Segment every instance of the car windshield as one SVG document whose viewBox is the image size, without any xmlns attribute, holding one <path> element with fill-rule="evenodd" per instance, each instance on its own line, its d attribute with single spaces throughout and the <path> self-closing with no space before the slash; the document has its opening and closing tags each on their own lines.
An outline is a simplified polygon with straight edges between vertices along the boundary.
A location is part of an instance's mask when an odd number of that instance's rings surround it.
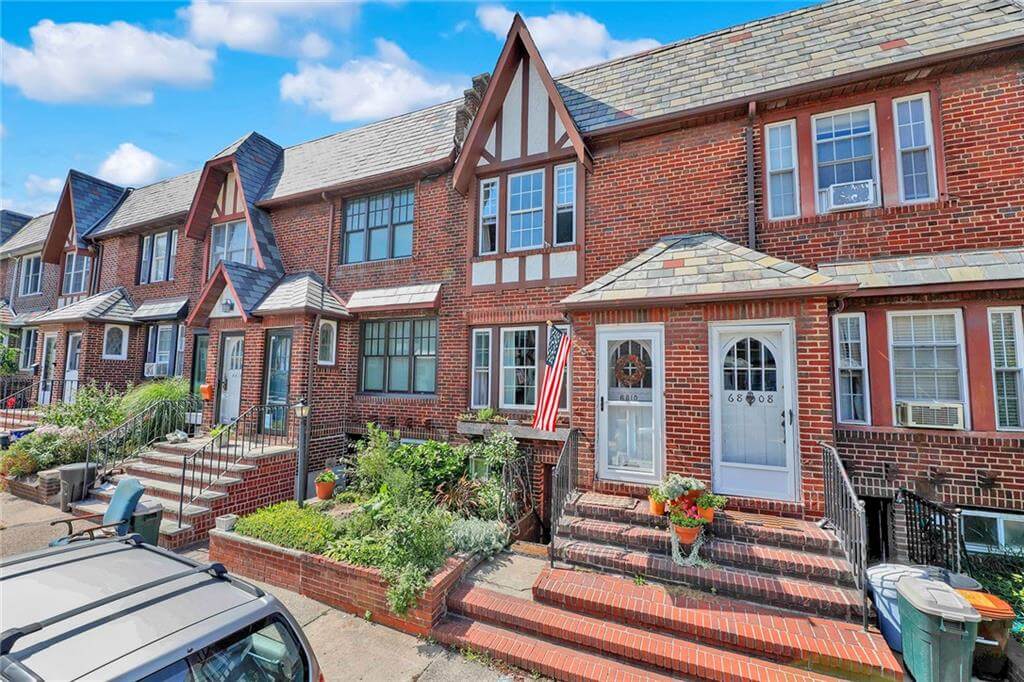
<svg viewBox="0 0 1024 682">
<path fill-rule="evenodd" d="M 278 618 L 268 618 L 254 624 L 194 653 L 144 678 L 144 682 L 259 682 L 263 681 L 284 682 L 302 682 L 308 679 L 307 665 L 301 647 L 288 626 Z"/>
</svg>

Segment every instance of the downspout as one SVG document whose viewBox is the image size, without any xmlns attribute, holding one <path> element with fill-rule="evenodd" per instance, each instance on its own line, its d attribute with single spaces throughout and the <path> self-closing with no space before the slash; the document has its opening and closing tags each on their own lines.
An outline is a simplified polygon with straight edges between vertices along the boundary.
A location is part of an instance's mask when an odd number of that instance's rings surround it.
<svg viewBox="0 0 1024 682">
<path fill-rule="evenodd" d="M 747 234 L 748 248 L 756 251 L 757 245 L 755 197 L 754 133 L 754 126 L 756 111 L 756 101 L 750 101 L 748 105 L 746 136 L 746 163 L 747 185 Z"/>
</svg>

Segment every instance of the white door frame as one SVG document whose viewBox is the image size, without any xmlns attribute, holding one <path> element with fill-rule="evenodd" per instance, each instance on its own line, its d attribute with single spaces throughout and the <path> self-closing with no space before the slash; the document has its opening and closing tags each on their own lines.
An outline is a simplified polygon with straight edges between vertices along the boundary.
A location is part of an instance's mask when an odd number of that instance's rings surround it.
<svg viewBox="0 0 1024 682">
<path fill-rule="evenodd" d="M 83 334 L 80 330 L 67 333 L 66 347 L 65 368 L 62 395 L 62 401 L 65 403 L 73 403 L 77 394 L 78 382 L 81 360 L 81 346 L 83 338 Z M 76 361 L 76 366 L 74 370 L 74 379 L 68 377 L 70 370 L 72 339 L 77 337 L 77 350 L 74 356 Z"/>
<path fill-rule="evenodd" d="M 222 333 L 220 348 L 220 365 L 218 369 L 218 402 L 216 419 L 217 423 L 229 423 L 240 415 L 242 383 L 244 376 L 244 365 L 239 378 L 238 391 L 235 402 L 233 400 L 235 416 L 226 420 L 221 417 L 224 413 L 225 399 L 228 395 L 227 390 L 228 382 L 226 374 L 229 364 L 228 342 L 236 341 L 242 344 L 243 358 L 245 337 L 244 333 L 229 333 Z"/>
<path fill-rule="evenodd" d="M 37 400 L 38 404 L 45 405 L 49 404 L 52 398 L 52 383 L 48 385 L 53 379 L 53 370 L 56 368 L 49 366 L 46 349 L 48 341 L 51 341 L 53 346 L 53 358 L 54 364 L 56 358 L 57 338 L 58 336 L 56 332 L 48 332 L 43 334 L 42 342 L 42 353 L 40 365 L 40 375 L 39 394 Z"/>
<path fill-rule="evenodd" d="M 600 325 L 596 327 L 596 350 L 595 364 L 597 376 L 595 400 L 595 415 L 597 475 L 600 480 L 634 483 L 655 484 L 661 481 L 665 474 L 665 418 L 664 407 L 665 373 L 664 324 L 622 324 Z M 607 361 L 607 341 L 611 339 L 631 339 L 650 339 L 652 360 L 655 366 L 652 378 L 652 438 L 654 453 L 654 474 L 646 474 L 609 470 L 606 454 L 608 429 L 607 424 L 608 405 L 602 406 L 602 397 L 607 403 L 608 375 L 604 365 Z"/>
<path fill-rule="evenodd" d="M 712 467 L 713 477 L 713 489 L 724 494 L 798 502 L 801 496 L 800 475 L 799 424 L 797 404 L 797 387 L 795 325 L 793 319 L 771 319 L 769 320 L 717 322 L 709 324 L 709 357 Z M 723 465 L 721 461 L 722 438 L 721 409 L 722 378 L 721 367 L 722 360 L 721 337 L 723 333 L 781 333 L 781 357 L 776 360 L 785 362 L 783 390 L 783 408 L 787 413 L 786 450 L 788 476 L 788 494 L 774 494 L 767 492 L 752 494 L 730 491 L 722 479 L 723 468 L 779 471 L 779 467 L 761 465 L 732 463 Z"/>
</svg>

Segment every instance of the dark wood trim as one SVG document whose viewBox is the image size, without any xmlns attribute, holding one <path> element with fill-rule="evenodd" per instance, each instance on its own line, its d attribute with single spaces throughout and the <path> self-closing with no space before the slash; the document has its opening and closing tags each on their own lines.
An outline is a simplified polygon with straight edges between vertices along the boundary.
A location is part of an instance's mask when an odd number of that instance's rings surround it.
<svg viewBox="0 0 1024 682">
<path fill-rule="evenodd" d="M 528 156 L 529 120 L 529 103 L 530 57 L 527 53 L 520 62 L 520 68 L 522 73 L 521 82 L 521 95 L 520 142 L 520 158 Z"/>
<path fill-rule="evenodd" d="M 565 149 L 552 152 L 545 152 L 510 160 L 493 163 L 478 167 L 475 173 L 476 179 L 481 180 L 503 172 L 516 172 L 520 170 L 529 170 L 536 166 L 558 162 L 565 162 L 575 156 L 573 150 Z"/>
<path fill-rule="evenodd" d="M 494 158 L 495 162 L 500 163 L 502 158 L 502 149 L 503 137 L 502 132 L 503 116 L 503 112 L 500 108 L 495 118 L 493 125 L 493 129 L 495 133 L 495 149 Z M 486 144 L 486 136 L 484 139 L 484 147 Z"/>
<path fill-rule="evenodd" d="M 42 262 L 53 264 L 60 264 L 70 232 L 75 223 L 73 202 L 71 198 L 70 172 L 60 196 L 48 231 L 41 248 Z"/>
<path fill-rule="evenodd" d="M 226 215 L 222 215 L 214 219 L 210 219 L 210 226 L 224 224 L 241 220 L 245 220 L 246 216 L 245 212 L 239 212 Z"/>
</svg>

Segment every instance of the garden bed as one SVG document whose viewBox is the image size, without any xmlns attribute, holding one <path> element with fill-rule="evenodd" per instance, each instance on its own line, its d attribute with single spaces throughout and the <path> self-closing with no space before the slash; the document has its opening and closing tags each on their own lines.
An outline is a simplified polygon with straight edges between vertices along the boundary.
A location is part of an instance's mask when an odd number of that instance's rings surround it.
<svg viewBox="0 0 1024 682">
<path fill-rule="evenodd" d="M 60 475 L 58 470 L 50 469 L 31 474 L 20 476 L 0 476 L 3 480 L 7 491 L 17 497 L 41 504 L 55 504 L 59 503 L 60 487 Z"/>
<path fill-rule="evenodd" d="M 209 555 L 211 560 L 224 564 L 232 573 L 291 590 L 349 613 L 370 619 L 401 631 L 420 636 L 427 636 L 433 626 L 446 615 L 447 594 L 478 561 L 476 557 L 459 556 L 449 557 L 443 566 L 431 578 L 428 586 L 416 605 L 400 616 L 389 610 L 387 595 L 388 586 L 378 569 L 353 565 L 308 552 L 283 547 L 235 533 L 215 529 L 210 531 Z"/>
</svg>

